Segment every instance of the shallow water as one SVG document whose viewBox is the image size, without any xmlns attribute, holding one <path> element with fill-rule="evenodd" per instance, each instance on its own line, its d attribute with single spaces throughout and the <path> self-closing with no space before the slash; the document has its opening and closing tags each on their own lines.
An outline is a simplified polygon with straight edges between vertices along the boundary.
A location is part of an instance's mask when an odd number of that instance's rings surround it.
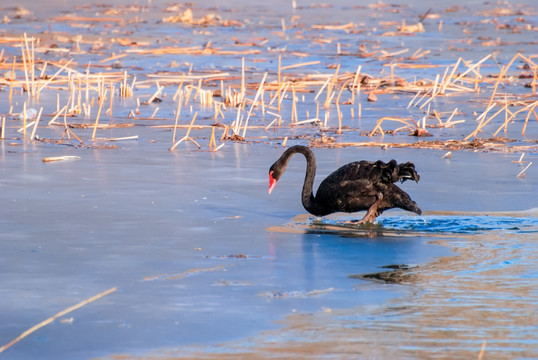
<svg viewBox="0 0 538 360">
<path fill-rule="evenodd" d="M 407 107 L 414 94 L 384 94 L 376 104 L 363 101 L 363 118 L 344 116 L 345 133 L 336 134 L 334 111 L 327 130 L 311 125 L 263 130 L 273 118 L 256 113 L 250 122 L 263 128 L 249 130 L 246 142 L 225 141 L 219 152 L 208 152 L 209 130 L 193 129 L 193 137 L 202 144 L 202 151 L 189 142 L 170 152 L 172 129 L 152 126 L 173 124 L 177 83 L 165 86 L 163 102 L 140 107 L 140 118 L 127 117 L 138 99 L 145 100 L 157 89 L 151 76 L 164 71 L 177 75 L 192 67 L 195 74 L 229 71 L 231 78 L 240 74 L 241 55 L 140 55 L 133 53 L 120 59 L 122 68 L 139 77 L 142 84 L 133 98 L 116 100 L 113 116 L 102 118 L 104 124 L 133 123 L 132 127 L 98 130 L 98 137 L 138 136 L 137 141 L 90 141 L 91 129 L 73 129 L 86 143 L 71 142 L 24 141 L 17 130 L 23 102 L 50 115 L 56 110 L 56 94 L 65 105 L 70 91 L 44 89 L 39 101 L 17 92 L 10 104 L 5 87 L 0 94 L 0 105 L 8 123 L 7 139 L 0 142 L 0 274 L 0 346 L 8 343 L 27 329 L 69 307 L 115 286 L 115 291 L 40 328 L 0 354 L 5 359 L 176 358 L 476 358 L 485 344 L 484 358 L 536 358 L 538 344 L 536 275 L 538 228 L 536 150 L 527 152 L 524 160 L 534 162 L 523 177 L 515 177 L 527 163 L 517 163 L 521 153 L 453 151 L 451 158 L 441 158 L 447 150 L 401 149 L 391 147 L 314 149 L 318 163 L 317 183 L 337 167 L 357 159 L 414 161 L 421 176 L 420 182 L 401 185 L 425 212 L 421 217 L 395 210 L 386 211 L 372 227 L 356 227 L 347 223 L 363 214 L 329 216 L 321 220 L 304 215 L 299 195 L 305 169 L 304 160 L 295 157 L 274 192 L 267 196 L 267 167 L 281 155 L 284 135 L 289 137 L 288 145 L 303 144 L 327 134 L 342 142 L 380 140 L 360 135 L 384 115 L 422 117 L 425 111 Z M 11 8 L 2 8 L 0 14 L 11 19 L 0 27 L 3 36 L 19 36 L 24 32 L 65 49 L 76 59 L 78 71 L 119 71 L 99 61 L 127 50 L 114 42 L 120 38 L 141 41 L 137 49 L 199 45 L 211 40 L 213 48 L 237 49 L 234 38 L 247 42 L 267 38 L 257 55 L 246 57 L 247 81 L 258 84 L 266 70 L 273 79 L 279 53 L 285 65 L 315 60 L 321 63 L 296 72 L 300 75 L 332 74 L 337 62 L 343 71 L 355 72 L 358 65 L 373 76 L 387 76 L 389 60 L 354 56 L 359 45 L 390 52 L 409 49 L 406 56 L 421 48 L 432 50 L 424 61 L 440 68 L 397 69 L 396 76 L 434 78 L 461 56 L 473 62 L 492 52 L 502 65 L 520 51 L 529 56 L 536 48 L 532 30 L 522 31 L 524 25 L 537 23 L 533 3 L 498 4 L 468 1 L 433 9 L 444 20 L 445 31 L 438 31 L 439 19 L 425 21 L 427 32 L 408 36 L 382 36 L 404 18 L 411 24 L 432 5 L 415 2 L 385 7 L 350 6 L 345 0 L 326 8 L 298 2 L 299 9 L 290 10 L 290 1 L 256 4 L 236 0 L 215 6 L 212 1 L 193 4 L 195 15 L 215 12 L 227 19 L 241 19 L 243 27 L 194 27 L 160 22 L 168 3 L 152 0 L 130 10 L 131 1 L 112 1 L 131 20 L 118 30 L 105 23 L 75 23 L 53 19 L 67 11 L 82 16 L 102 16 L 106 6 L 91 4 L 74 9 L 74 3 L 58 0 L 36 10 L 36 2 L 24 2 L 33 14 L 16 19 Z M 439 112 L 459 107 L 466 122 L 453 128 L 431 129 L 434 140 L 461 139 L 476 126 L 474 112 L 482 112 L 494 80 L 480 93 L 439 97 L 432 103 Z M 504 135 L 523 145 L 536 144 L 538 126 L 530 121 L 525 135 L 521 135 L 522 121 L 517 120 Z M 180 124 L 188 124 L 196 110 L 201 124 L 213 124 L 213 108 L 194 105 L 183 110 Z M 514 78 L 502 85 L 505 92 L 526 99 L 532 96 L 523 81 Z M 62 139 L 64 127 L 43 124 L 37 129 L 40 139 Z M 298 106 L 301 120 L 316 112 L 313 89 Z M 312 24 L 343 24 L 354 21 L 356 31 L 314 30 Z M 415 142 L 419 140 L 402 133 L 381 139 L 387 142 Z M 45 50 L 38 55 L 52 62 L 66 57 L 65 53 Z M 19 43 L 3 47 L 5 59 L 20 55 Z M 43 157 L 78 156 L 78 160 L 44 163 Z M 92 123 L 95 109 L 91 116 L 70 118 L 69 124 Z M 228 126 L 236 117 L 232 107 L 219 122 Z M 521 8 L 507 15 L 488 15 L 491 10 Z M 488 138 L 501 121 L 497 119 L 481 134 Z M 483 73 L 498 73 L 497 63 L 489 62 Z M 290 104 L 282 108 L 283 120 L 290 121 Z M 81 51 L 77 53 L 75 34 L 82 35 Z M 335 53 L 336 42 L 352 55 Z M 89 48 L 100 41 L 107 43 L 101 49 Z M 499 38 L 497 46 L 481 44 Z M 159 107 L 157 119 L 146 119 Z"/>
<path fill-rule="evenodd" d="M 383 219 L 380 223 L 385 229 L 403 230 L 417 232 L 423 232 L 469 234 L 480 233 L 490 231 L 513 231 L 518 233 L 535 232 L 537 224 L 537 217 L 518 217 L 515 212 L 513 217 L 507 217 L 491 215 L 492 216 L 434 216 L 422 217 L 413 221 L 406 221 L 401 218 L 391 218 Z M 532 214 L 536 214 L 536 209 L 527 212 Z"/>
</svg>

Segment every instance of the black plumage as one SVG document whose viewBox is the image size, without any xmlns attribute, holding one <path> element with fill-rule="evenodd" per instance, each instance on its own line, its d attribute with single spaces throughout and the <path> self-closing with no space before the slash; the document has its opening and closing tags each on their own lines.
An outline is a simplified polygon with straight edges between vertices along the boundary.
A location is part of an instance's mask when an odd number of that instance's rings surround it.
<svg viewBox="0 0 538 360">
<path fill-rule="evenodd" d="M 305 209 L 310 213 L 317 216 L 324 216 L 336 212 L 346 212 L 351 213 L 363 210 L 368 210 L 361 222 L 373 222 L 377 216 L 385 210 L 397 207 L 420 214 L 421 210 L 407 193 L 394 184 L 399 181 L 403 182 L 410 179 L 418 182 L 420 177 L 416 171 L 414 164 L 410 162 L 399 164 L 394 160 L 388 162 L 378 161 L 359 161 L 346 164 L 335 171 L 322 181 L 314 197 L 313 192 L 313 186 L 316 169 L 316 162 L 314 154 L 308 147 L 297 145 L 287 149 L 282 155 L 271 167 L 269 171 L 269 193 L 271 192 L 284 172 L 291 157 L 296 153 L 300 153 L 304 155 L 307 161 L 306 175 L 302 193 L 302 202 Z"/>
</svg>

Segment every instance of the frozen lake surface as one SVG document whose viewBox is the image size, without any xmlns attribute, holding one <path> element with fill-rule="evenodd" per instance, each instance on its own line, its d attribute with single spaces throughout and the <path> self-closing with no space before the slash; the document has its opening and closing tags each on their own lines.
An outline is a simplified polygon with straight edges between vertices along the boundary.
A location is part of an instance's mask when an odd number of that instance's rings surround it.
<svg viewBox="0 0 538 360">
<path fill-rule="evenodd" d="M 460 329 L 457 323 L 441 325 L 448 331 L 482 331 L 484 340 L 501 327 L 517 350 L 508 350 L 501 346 L 500 353 L 530 355 L 535 344 L 527 315 L 516 319 L 514 314 L 535 308 L 535 261 L 538 224 L 536 209 L 530 210 L 534 200 L 529 198 L 533 184 L 513 177 L 514 165 L 506 158 L 485 154 L 461 154 L 462 159 L 446 162 L 431 154 L 417 154 L 414 159 L 421 174 L 421 182 L 405 186 L 425 212 L 424 217 L 411 216 L 396 210 L 387 211 L 373 230 L 330 229 L 341 221 L 338 216 L 324 222 L 329 230 L 307 218 L 292 220 L 302 210 L 298 199 L 304 164 L 292 165 L 272 196 L 266 195 L 266 165 L 282 151 L 269 146 L 231 144 L 218 153 L 190 151 L 156 153 L 142 140 L 119 151 L 76 150 L 81 160 L 43 164 L 41 157 L 53 148 L 46 145 L 26 145 L 3 157 L 1 195 L 6 207 L 1 222 L 2 313 L 2 341 L 7 342 L 32 325 L 76 303 L 115 286 L 117 291 L 68 315 L 43 328 L 6 351 L 7 358 L 92 358 L 114 353 L 140 355 L 161 347 L 180 357 L 194 345 L 201 352 L 219 353 L 230 350 L 217 344 L 258 338 L 261 331 L 274 331 L 269 337 L 278 343 L 291 341 L 288 332 L 293 331 L 298 342 L 310 342 L 310 330 L 295 335 L 296 328 L 281 330 L 283 318 L 302 315 L 317 323 L 314 337 L 340 336 L 335 328 L 374 328 L 375 333 L 357 334 L 360 341 L 374 341 L 369 337 L 395 326 L 414 326 L 425 314 L 406 311 L 394 313 L 395 302 L 442 313 L 468 307 L 476 308 L 478 318 L 484 306 L 517 322 L 507 325 L 499 322 L 484 328 Z M 334 162 L 335 152 L 343 163 L 354 157 L 409 156 L 401 151 L 362 151 L 352 154 L 347 150 L 316 150 L 321 170 Z M 390 265 L 410 265 L 412 274 L 402 284 L 375 282 L 353 276 L 387 271 Z M 473 185 L 472 180 L 492 166 L 491 161 L 505 164 L 497 167 L 497 177 Z M 427 335 L 439 325 L 429 317 L 430 326 L 412 330 Z M 476 351 L 482 341 L 466 342 L 460 344 L 465 351 Z M 458 173 L 458 182 L 442 181 L 441 174 Z M 382 335 L 383 341 L 401 341 L 400 336 Z M 470 162 L 481 164 L 473 171 L 464 170 Z M 506 213 L 479 212 L 490 208 L 503 209 Z M 236 344 L 240 351 L 263 351 Z M 419 343 L 419 350 L 428 353 L 429 344 Z M 326 320 L 327 329 L 320 327 L 318 316 Z M 505 308 L 494 309 L 500 296 Z M 439 293 L 451 296 L 430 302 Z M 368 355 L 375 345 L 370 344 L 365 350 Z M 440 315 L 439 322 L 450 320 Z"/>
<path fill-rule="evenodd" d="M 517 52 L 536 60 L 536 7 L 529 1 L 516 5 L 461 1 L 428 11 L 430 5 L 418 2 L 354 6 L 343 0 L 328 5 L 288 1 L 254 4 L 237 0 L 215 5 L 207 0 L 192 5 L 195 19 L 217 12 L 219 23 L 198 26 L 161 20 L 188 7 L 154 0 L 140 5 L 127 1 L 79 6 L 60 0 L 47 2 L 41 13 L 32 0 L 21 2 L 30 12 L 0 7 L 2 43 L 1 117 L 6 117 L 6 137 L 0 141 L 0 319 L 0 347 L 23 335 L 0 354 L 1 359 L 153 359 L 378 358 L 382 359 L 463 358 L 514 358 L 537 358 L 538 189 L 537 124 L 530 110 L 527 130 L 522 134 L 525 116 L 509 123 L 501 141 L 492 134 L 506 120 L 502 114 L 485 126 L 475 148 L 409 148 L 402 145 L 425 140 L 405 133 L 367 137 L 381 116 L 405 116 L 419 121 L 431 111 L 409 105 L 415 94 L 402 91 L 380 93 L 378 101 L 368 101 L 364 91 L 356 103 L 344 104 L 344 131 L 339 131 L 334 103 L 326 113 L 314 96 L 336 70 L 353 73 L 359 66 L 375 80 L 390 76 L 390 69 L 408 81 L 439 76 L 461 56 L 471 63 L 494 54 L 482 68 L 481 91 L 440 95 L 430 104 L 446 120 L 456 106 L 458 126 L 427 128 L 439 144 L 462 139 L 472 132 L 489 101 L 499 71 Z M 299 202 L 306 162 L 295 156 L 275 191 L 268 196 L 268 168 L 290 144 L 313 145 L 318 167 L 315 185 L 339 166 L 355 160 L 413 161 L 420 175 L 420 182 L 400 185 L 424 211 L 421 217 L 398 210 L 385 211 L 371 227 L 350 226 L 348 222 L 364 214 L 335 214 L 320 220 L 307 215 Z M 185 102 L 175 140 L 184 135 L 193 115 L 200 112 L 191 136 L 202 146 L 186 141 L 170 152 L 177 103 L 173 98 L 184 73 L 195 79 L 222 74 L 226 86 L 239 87 L 244 57 L 249 102 L 266 72 L 268 84 L 275 81 L 279 54 L 286 66 L 284 75 L 296 80 L 319 76 L 324 80 L 297 94 L 297 103 L 285 97 L 281 111 L 282 127 L 268 126 L 275 118 L 255 109 L 245 139 L 224 139 L 223 129 L 231 129 L 239 111 L 233 106 L 222 107 L 222 119 L 213 106 Z M 72 58 L 76 74 L 129 74 L 129 83 L 139 80 L 132 97 L 116 97 L 92 140 L 92 126 L 98 111 L 96 85 L 92 83 L 91 114 L 77 113 L 49 125 L 48 120 L 71 99 L 70 80 L 51 84 L 36 99 L 28 97 L 21 58 L 22 33 L 38 38 L 36 57 L 50 62 L 40 85 Z M 529 64 L 519 58 L 500 87 L 516 110 L 536 101 Z M 17 131 L 22 125 L 23 105 L 32 110 L 44 109 L 35 141 Z M 25 330 L 110 288 L 108 293 L 25 335 Z M 410 25 L 422 18 L 426 32 L 390 35 L 405 17 Z M 298 126 L 288 124 L 297 105 L 300 121 L 319 112 L 324 121 Z M 151 53 L 159 48 L 206 48 L 206 53 Z M 383 144 L 369 147 L 336 147 L 319 139 L 340 143 L 377 141 Z M 219 91 L 220 81 L 188 80 L 193 85 Z M 161 87 L 160 102 L 139 105 Z M 211 133 L 216 129 L 219 149 L 210 151 Z M 43 162 L 44 157 L 72 156 L 71 160 Z M 367 57 L 357 49 L 363 45 L 378 55 Z M 22 85 L 9 89 L 12 72 Z M 175 77 L 168 83 L 155 80 L 157 76 Z M 293 64 L 314 62 L 298 71 Z M 268 107 L 272 89 L 263 94 Z M 226 26 L 224 20 L 235 21 L 240 25 Z M 405 58 L 383 53 L 406 53 Z M 247 48 L 257 52 L 232 53 Z M 392 130 L 402 125 L 384 124 Z"/>
</svg>

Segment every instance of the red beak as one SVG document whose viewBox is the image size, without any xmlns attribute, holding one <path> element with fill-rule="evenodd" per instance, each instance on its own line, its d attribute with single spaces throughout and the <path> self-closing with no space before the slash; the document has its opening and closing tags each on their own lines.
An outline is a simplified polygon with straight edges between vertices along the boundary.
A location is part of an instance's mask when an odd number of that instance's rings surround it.
<svg viewBox="0 0 538 360">
<path fill-rule="evenodd" d="M 272 175 L 273 173 L 273 171 L 272 170 L 269 174 L 269 186 L 268 193 L 270 194 L 276 185 L 277 184 L 277 180 L 274 179 Z"/>
</svg>

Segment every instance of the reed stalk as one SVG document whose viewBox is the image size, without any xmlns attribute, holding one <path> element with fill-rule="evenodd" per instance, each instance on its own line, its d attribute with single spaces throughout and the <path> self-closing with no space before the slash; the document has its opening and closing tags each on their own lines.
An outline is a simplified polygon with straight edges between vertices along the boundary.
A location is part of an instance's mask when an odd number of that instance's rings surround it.
<svg viewBox="0 0 538 360">
<path fill-rule="evenodd" d="M 525 177 L 525 172 L 532 164 L 532 162 L 529 162 L 525 168 L 519 173 L 518 173 L 516 177 L 518 178 L 521 177 Z"/>
<path fill-rule="evenodd" d="M 38 126 L 43 109 L 43 107 L 41 107 L 37 115 L 33 128 L 30 138 L 30 141 L 33 141 L 35 138 L 36 131 Z"/>
<path fill-rule="evenodd" d="M 178 98 L 177 102 L 178 102 L 176 110 L 176 114 L 173 133 L 172 145 L 175 144 L 176 138 L 176 134 L 178 122 L 180 116 L 182 105 L 182 96 L 181 94 Z M 179 93 L 179 88 L 178 91 Z"/>
<path fill-rule="evenodd" d="M 292 103 L 291 120 L 291 124 L 293 124 L 298 121 L 297 113 L 296 96 L 295 87 L 292 85 L 291 84 L 292 90 Z"/>
<path fill-rule="evenodd" d="M 241 76 L 241 102 L 242 104 L 244 100 L 246 95 L 245 78 L 245 59 L 246 58 L 242 57 Z"/>
<path fill-rule="evenodd" d="M 23 104 L 23 139 L 26 140 L 26 136 L 27 118 L 26 101 Z"/>
<path fill-rule="evenodd" d="M 359 78 L 362 67 L 362 65 L 359 65 L 355 73 L 354 80 L 353 78 L 353 83 L 351 89 L 352 95 L 352 99 L 351 103 L 354 104 L 355 96 L 355 92 L 357 96 L 358 96 L 360 92 L 360 85 L 358 85 L 358 78 Z M 357 88 L 356 92 L 355 89 L 355 88 Z"/>
<path fill-rule="evenodd" d="M 199 112 L 196 112 L 193 117 L 190 123 L 185 136 L 176 142 L 169 150 L 172 151 L 182 142 L 188 140 L 189 140 L 199 147 L 200 148 L 202 147 L 189 136 L 196 118 L 198 113 Z"/>
<path fill-rule="evenodd" d="M 100 116 L 101 112 L 108 90 L 105 90 L 103 97 L 99 103 L 99 106 L 97 114 L 95 121 L 94 128 L 92 134 L 92 140 L 96 138 L 95 137 Z"/>
<path fill-rule="evenodd" d="M 14 56 L 13 59 L 11 73 L 10 81 L 9 96 L 9 103 L 12 104 L 13 92 L 13 85 L 16 79 L 15 78 L 15 68 L 16 56 Z"/>
<path fill-rule="evenodd" d="M 329 84 L 327 88 L 327 94 L 326 99 L 324 105 L 325 109 L 328 109 L 333 95 L 332 92 L 336 83 L 340 67 L 339 63 L 336 68 L 335 72 L 330 83 Z"/>
<path fill-rule="evenodd" d="M 281 56 L 279 53 L 278 60 L 277 80 L 277 110 L 280 114 L 281 106 L 281 86 L 282 88 L 281 81 L 281 73 L 282 69 L 281 60 Z"/>
<path fill-rule="evenodd" d="M 80 302 L 77 304 L 59 312 L 56 314 L 37 324 L 22 333 L 17 337 L 8 343 L 0 347 L 0 353 L 4 352 L 4 351 L 34 332 L 51 323 L 57 319 L 86 305 L 95 301 L 116 291 L 117 290 L 116 286 L 107 290 L 85 300 Z"/>
<path fill-rule="evenodd" d="M 242 136 L 245 137 L 247 128 L 248 127 L 248 123 L 254 107 L 255 107 L 259 100 L 264 85 L 267 77 L 268 73 L 266 72 L 258 88 L 258 90 L 255 96 L 253 103 L 252 103 L 246 118 Z"/>
</svg>

